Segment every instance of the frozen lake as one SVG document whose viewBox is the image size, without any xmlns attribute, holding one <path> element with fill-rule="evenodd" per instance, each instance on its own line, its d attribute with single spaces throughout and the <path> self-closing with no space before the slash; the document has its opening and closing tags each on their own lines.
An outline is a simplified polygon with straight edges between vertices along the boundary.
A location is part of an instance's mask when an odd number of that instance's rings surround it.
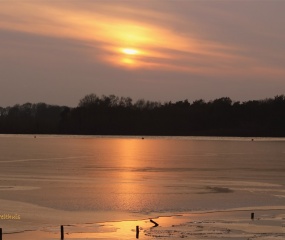
<svg viewBox="0 0 285 240">
<path fill-rule="evenodd" d="M 46 136 L 40 135 L 36 137 L 29 135 L 0 135 L 0 192 L 1 214 L 17 214 L 21 216 L 21 220 L 0 220 L 6 232 L 28 229 L 33 229 L 42 226 L 64 223 L 77 223 L 96 222 L 104 220 L 133 219 L 148 216 L 166 215 L 171 213 L 256 206 L 285 205 L 285 139 L 274 139 L 228 138 L 190 137 L 138 137 Z"/>
</svg>

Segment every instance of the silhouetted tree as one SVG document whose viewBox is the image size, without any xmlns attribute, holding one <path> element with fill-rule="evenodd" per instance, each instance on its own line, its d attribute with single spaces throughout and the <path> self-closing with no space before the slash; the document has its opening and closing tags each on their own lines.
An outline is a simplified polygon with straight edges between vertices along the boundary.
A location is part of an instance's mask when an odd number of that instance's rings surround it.
<svg viewBox="0 0 285 240">
<path fill-rule="evenodd" d="M 204 135 L 227 136 L 285 136 L 285 96 L 281 95 L 262 100 L 255 100 L 244 102 L 234 102 L 228 97 L 219 98 L 212 101 L 206 102 L 201 99 L 191 103 L 186 99 L 182 101 L 162 103 L 140 99 L 133 103 L 132 99 L 128 97 L 119 97 L 112 95 L 99 97 L 95 94 L 88 94 L 80 100 L 78 106 L 73 108 L 62 106 L 49 105 L 45 103 L 26 103 L 22 105 L 17 104 L 11 107 L 0 107 L 0 133 L 27 133 L 34 134 L 38 133 L 61 134 L 95 134 L 136 135 Z"/>
</svg>

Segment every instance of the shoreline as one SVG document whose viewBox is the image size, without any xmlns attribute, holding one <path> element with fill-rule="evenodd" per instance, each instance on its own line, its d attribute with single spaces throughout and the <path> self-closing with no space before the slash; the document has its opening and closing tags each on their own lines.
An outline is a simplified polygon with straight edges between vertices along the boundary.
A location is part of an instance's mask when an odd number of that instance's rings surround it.
<svg viewBox="0 0 285 240">
<path fill-rule="evenodd" d="M 227 141 L 246 141 L 269 142 L 276 141 L 285 142 L 285 136 L 242 136 L 212 135 L 146 135 L 140 134 L 142 135 L 112 135 L 104 134 L 106 135 L 98 134 L 46 134 L 26 133 L 28 134 L 22 133 L 0 133 L 0 138 L 11 138 L 15 137 L 20 138 L 36 139 L 38 138 L 42 139 L 49 138 L 81 138 L 86 139 L 90 138 L 101 139 L 133 139 L 142 140 L 153 139 L 151 140 L 160 139 L 170 139 L 193 140 L 201 140 L 208 141 L 206 140 Z"/>
<path fill-rule="evenodd" d="M 140 219 L 108 221 L 80 224 L 70 224 L 64 225 L 64 229 L 65 239 L 108 239 L 112 240 L 125 239 L 135 239 L 136 235 L 136 226 L 139 226 L 139 239 L 167 239 L 171 240 L 184 238 L 191 239 L 235 239 L 245 240 L 254 237 L 261 240 L 270 239 L 280 240 L 285 238 L 285 206 L 266 206 L 262 207 L 247 207 L 218 210 L 209 210 L 177 213 L 161 216 Z M 15 240 L 26 239 L 35 240 L 60 239 L 60 226 L 47 226 L 34 230 L 26 230 L 22 232 L 15 233 L 3 233 L 3 240 Z M 154 228 L 154 224 L 149 221 L 153 219 L 160 225 Z M 251 212 L 255 212 L 255 218 L 251 220 Z"/>
</svg>

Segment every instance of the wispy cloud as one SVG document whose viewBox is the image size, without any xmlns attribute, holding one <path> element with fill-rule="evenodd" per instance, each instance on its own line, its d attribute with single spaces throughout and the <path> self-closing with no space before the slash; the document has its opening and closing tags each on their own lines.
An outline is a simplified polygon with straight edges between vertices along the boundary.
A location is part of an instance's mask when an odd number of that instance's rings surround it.
<svg viewBox="0 0 285 240">
<path fill-rule="evenodd" d="M 227 46 L 211 41 L 190 36 L 195 34 L 184 32 L 179 34 L 173 29 L 167 27 L 166 23 L 170 21 L 175 21 L 175 16 L 145 9 L 138 9 L 125 6 L 112 5 L 102 2 L 98 2 L 90 5 L 91 9 L 81 7 L 77 8 L 74 4 L 61 5 L 53 1 L 42 1 L 41 4 L 34 2 L 21 2 L 12 8 L 11 4 L 6 4 L 2 5 L 0 10 L 1 18 L 0 28 L 62 38 L 69 38 L 76 39 L 95 48 L 101 48 L 101 55 L 94 56 L 117 66 L 122 66 L 150 68 L 162 68 L 170 70 L 205 72 L 210 69 L 208 65 L 210 60 L 212 67 L 216 67 L 224 61 L 235 61 L 241 57 L 235 55 L 236 49 L 232 46 Z M 136 56 L 127 56 L 122 54 L 123 48 L 133 48 L 137 49 L 139 54 Z M 207 72 L 211 75 L 211 70 Z M 197 61 L 199 65 L 197 68 Z"/>
<path fill-rule="evenodd" d="M 224 36 L 215 36 L 215 31 L 221 30 L 216 27 L 209 30 L 208 34 L 199 30 L 205 20 L 210 27 L 209 19 L 199 21 L 192 10 L 190 16 L 186 15 L 182 5 L 180 12 L 171 11 L 170 6 L 164 13 L 150 8 L 151 2 L 146 0 L 143 4 L 130 3 L 118 4 L 114 1 L 44 1 L 22 1 L 13 6 L 8 2 L 1 3 L 0 16 L 0 29 L 19 31 L 52 37 L 74 39 L 91 48 L 89 53 L 97 61 L 103 61 L 117 67 L 122 67 L 154 69 L 160 69 L 166 71 L 182 71 L 209 76 L 213 75 L 225 75 L 236 74 L 255 75 L 260 73 L 255 69 L 261 69 L 265 62 L 260 59 L 248 54 L 248 51 L 255 52 L 241 41 L 232 41 L 226 32 Z M 199 7 L 210 17 L 219 16 L 222 20 L 230 17 L 226 9 L 219 9 L 210 5 L 204 5 Z M 254 28 L 253 24 L 246 25 L 245 20 L 233 15 L 235 26 L 245 26 L 247 32 Z M 267 65 L 266 70 L 259 74 L 270 74 L 274 71 L 280 75 L 284 73 L 279 67 Z M 136 49 L 137 55 L 126 55 L 122 49 L 126 48 Z M 190 9 L 192 5 L 181 2 Z M 235 29 L 229 30 L 228 34 L 232 34 Z M 180 13 L 182 18 L 177 18 Z"/>
</svg>

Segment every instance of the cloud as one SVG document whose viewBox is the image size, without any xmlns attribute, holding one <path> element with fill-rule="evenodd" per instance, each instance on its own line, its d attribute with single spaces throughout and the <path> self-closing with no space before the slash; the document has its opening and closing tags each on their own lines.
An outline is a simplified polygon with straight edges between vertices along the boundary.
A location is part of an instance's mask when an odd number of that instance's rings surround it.
<svg viewBox="0 0 285 240">
<path fill-rule="evenodd" d="M 76 39 L 82 43 L 91 47 L 101 49 L 101 54 L 94 55 L 94 58 L 98 58 L 111 64 L 118 67 L 137 67 L 151 69 L 164 69 L 176 71 L 185 71 L 212 74 L 214 67 L 220 70 L 214 70 L 214 72 L 223 74 L 226 70 L 225 61 L 233 63 L 245 58 L 236 54 L 238 50 L 235 46 L 227 45 L 205 39 L 200 38 L 193 32 L 188 31 L 180 33 L 173 28 L 168 28 L 166 24 L 171 22 L 178 23 L 175 14 L 158 12 L 153 10 L 145 9 L 140 9 L 133 7 L 120 5 L 101 2 L 86 4 L 74 4 L 64 2 L 43 1 L 39 4 L 38 2 L 22 2 L 11 8 L 11 4 L 4 4 L 0 16 L 6 20 L 1 22 L 0 28 L 37 34 L 51 37 Z M 122 48 L 136 48 L 140 54 L 137 56 L 126 56 L 122 54 Z"/>
</svg>

